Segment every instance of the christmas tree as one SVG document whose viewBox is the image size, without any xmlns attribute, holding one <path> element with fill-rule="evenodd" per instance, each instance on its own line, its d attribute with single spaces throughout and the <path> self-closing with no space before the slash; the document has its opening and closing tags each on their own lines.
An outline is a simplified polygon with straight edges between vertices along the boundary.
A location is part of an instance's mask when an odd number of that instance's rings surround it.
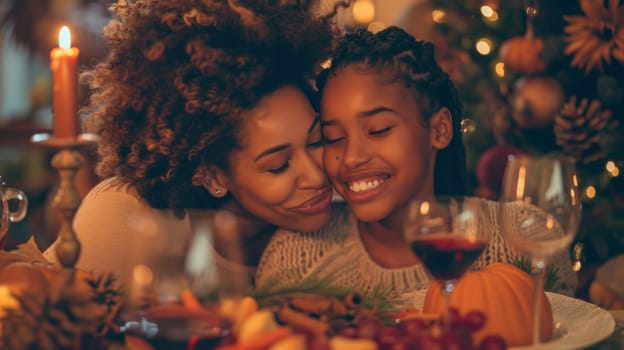
<svg viewBox="0 0 624 350">
<path fill-rule="evenodd" d="M 476 193 L 493 198 L 497 197 L 506 157 L 509 153 L 527 153 L 533 155 L 557 152 L 572 156 L 576 162 L 583 202 L 583 218 L 570 253 L 586 264 L 596 265 L 619 253 L 624 252 L 624 122 L 624 5 L 617 0 L 546 1 L 499 0 L 432 0 L 415 5 L 404 26 L 417 37 L 428 39 L 436 43 L 438 59 L 459 88 L 465 111 L 464 129 L 471 177 Z"/>
</svg>

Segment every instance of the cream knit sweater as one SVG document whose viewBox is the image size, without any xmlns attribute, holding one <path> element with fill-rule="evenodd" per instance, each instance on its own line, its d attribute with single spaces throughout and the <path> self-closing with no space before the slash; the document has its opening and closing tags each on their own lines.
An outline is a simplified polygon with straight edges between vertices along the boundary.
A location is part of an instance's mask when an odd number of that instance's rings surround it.
<svg viewBox="0 0 624 350">
<path fill-rule="evenodd" d="M 333 212 L 332 219 L 322 230 L 311 233 L 300 233 L 283 230 L 276 232 L 263 255 L 256 274 L 256 287 L 265 290 L 276 290 L 295 287 L 307 280 L 316 280 L 331 281 L 331 286 L 357 291 L 365 295 L 375 295 L 406 308 L 419 306 L 422 301 L 414 298 L 418 291 L 428 287 L 430 279 L 424 266 L 420 264 L 403 268 L 385 268 L 380 266 L 370 258 L 360 238 L 355 219 L 344 204 L 337 204 Z M 488 223 L 484 229 L 493 230 L 493 236 L 483 255 L 478 259 L 473 268 L 477 270 L 492 262 L 510 262 L 516 257 L 500 234 L 497 217 L 499 203 L 478 198 L 484 202 L 487 213 L 484 214 Z M 553 291 L 569 295 L 573 294 L 577 281 L 568 253 L 562 253 L 551 260 L 550 265 L 558 269 L 559 285 Z"/>
<path fill-rule="evenodd" d="M 122 283 L 126 285 L 131 284 L 133 267 L 139 264 L 147 265 L 153 268 L 154 276 L 178 279 L 174 283 L 179 284 L 184 283 L 184 266 L 172 268 L 172 261 L 181 265 L 185 263 L 183 253 L 189 251 L 198 227 L 205 227 L 214 215 L 214 210 L 201 210 L 187 211 L 183 218 L 176 217 L 171 210 L 152 208 L 141 198 L 134 187 L 114 177 L 103 181 L 91 190 L 82 202 L 75 216 L 73 226 L 81 246 L 81 253 L 76 267 L 88 271 L 111 272 L 117 275 Z M 251 284 L 256 268 L 242 265 L 226 259 L 215 251 L 212 246 L 204 244 L 202 251 L 194 253 L 206 264 L 192 283 L 199 284 L 214 283 L 214 273 L 218 273 L 219 278 L 242 281 L 247 279 Z M 53 262 L 57 262 L 55 251 L 55 243 L 44 252 L 44 257 Z M 208 288 L 202 285 L 197 288 Z"/>
</svg>

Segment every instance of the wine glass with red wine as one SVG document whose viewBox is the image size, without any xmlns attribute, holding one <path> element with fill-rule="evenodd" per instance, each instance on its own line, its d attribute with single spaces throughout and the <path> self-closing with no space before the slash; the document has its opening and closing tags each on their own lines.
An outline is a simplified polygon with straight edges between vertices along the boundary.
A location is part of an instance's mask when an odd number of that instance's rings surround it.
<svg viewBox="0 0 624 350">
<path fill-rule="evenodd" d="M 539 157 L 533 157 L 526 155 L 515 155 L 508 158 L 501 188 L 500 211 L 501 234 L 515 251 L 529 257 L 532 264 L 535 285 L 533 305 L 533 344 L 539 344 L 541 340 L 540 333 L 539 315 L 541 295 L 544 289 L 544 278 L 547 260 L 554 255 L 565 251 L 573 240 L 581 218 L 581 203 L 578 188 L 578 181 L 574 161 L 568 157 L 555 154 L 549 154 Z"/>
<path fill-rule="evenodd" d="M 484 201 L 478 198 L 456 197 L 451 196 L 422 200 L 416 200 L 411 203 L 408 217 L 404 233 L 406 240 L 416 255 L 426 267 L 434 279 L 440 280 L 445 303 L 443 322 L 445 327 L 450 327 L 450 296 L 454 288 L 455 283 L 471 266 L 484 250 L 490 239 L 491 229 L 484 226 L 484 217 L 489 214 Z"/>
</svg>

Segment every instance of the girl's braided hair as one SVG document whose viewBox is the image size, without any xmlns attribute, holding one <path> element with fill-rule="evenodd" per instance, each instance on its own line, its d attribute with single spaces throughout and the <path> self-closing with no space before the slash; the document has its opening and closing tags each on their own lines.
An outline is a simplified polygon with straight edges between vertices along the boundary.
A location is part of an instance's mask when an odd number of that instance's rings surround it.
<svg viewBox="0 0 624 350">
<path fill-rule="evenodd" d="M 312 14 L 318 8 L 314 0 L 119 0 L 110 8 L 115 16 L 103 30 L 112 47 L 108 56 L 91 70 L 81 75 L 93 91 L 86 111 L 90 116 L 85 122 L 86 130 L 99 135 L 97 174 L 103 177 L 118 176 L 136 186 L 141 196 L 153 207 L 175 209 L 179 214 L 183 208 L 219 206 L 219 202 L 199 185 L 200 169 L 203 165 L 216 165 L 228 171 L 228 154 L 240 146 L 238 131 L 247 110 L 251 109 L 265 96 L 286 85 L 297 86 L 312 94 L 309 82 L 313 80 L 321 62 L 329 56 L 336 32 L 333 20 L 339 8 L 348 4 L 341 1 L 327 15 L 319 16 Z"/>
<path fill-rule="evenodd" d="M 320 73 L 316 85 L 322 91 L 329 75 L 334 75 L 342 68 L 353 65 L 365 74 L 386 74 L 390 82 L 402 82 L 406 88 L 412 90 L 420 108 L 420 112 L 428 125 L 429 118 L 441 108 L 446 107 L 451 112 L 453 121 L 453 138 L 449 146 L 439 151 L 436 159 L 434 189 L 436 195 L 465 195 L 467 191 L 467 181 L 465 151 L 461 132 L 462 106 L 457 90 L 448 76 L 440 67 L 434 58 L 434 45 L 429 42 L 415 40 L 413 36 L 394 25 L 374 34 L 364 29 L 358 29 L 346 35 L 340 40 L 331 61 L 331 65 Z"/>
</svg>

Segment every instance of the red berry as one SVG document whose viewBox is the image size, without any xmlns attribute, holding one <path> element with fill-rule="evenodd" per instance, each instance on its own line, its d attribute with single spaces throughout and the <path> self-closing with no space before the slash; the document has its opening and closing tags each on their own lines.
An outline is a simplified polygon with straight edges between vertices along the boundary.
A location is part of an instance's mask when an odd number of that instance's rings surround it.
<svg viewBox="0 0 624 350">
<path fill-rule="evenodd" d="M 507 348 L 506 341 L 501 337 L 497 335 L 489 335 L 482 339 L 480 346 L 479 345 L 479 350 L 504 350 Z"/>
<path fill-rule="evenodd" d="M 462 349 L 474 349 L 472 334 L 471 333 L 468 329 L 464 328 L 458 328 L 454 330 L 453 330 L 460 344 Z"/>
<path fill-rule="evenodd" d="M 399 328 L 404 335 L 416 335 L 422 333 L 427 327 L 426 323 L 422 320 L 418 319 L 407 319 L 409 320 L 404 320 L 399 323 Z"/>
<path fill-rule="evenodd" d="M 420 349 L 418 346 L 409 339 L 405 338 L 401 338 L 403 339 L 398 339 L 396 343 L 395 343 L 390 347 L 386 349 L 390 350 L 416 350 Z"/>
<path fill-rule="evenodd" d="M 308 339 L 307 349 L 310 350 L 330 350 L 329 342 L 328 341 L 326 337 L 314 337 Z"/>
<path fill-rule="evenodd" d="M 465 330 L 459 329 L 445 332 L 441 335 L 439 339 L 441 343 L 445 350 L 469 350 L 473 349 L 472 340 L 469 335 Z M 464 336 L 468 335 L 468 337 Z"/>
<path fill-rule="evenodd" d="M 350 338 L 356 338 L 357 336 L 357 331 L 356 329 L 351 327 L 347 327 L 339 331 L 339 335 L 343 337 Z"/>
<path fill-rule="evenodd" d="M 448 336 L 443 336 L 440 338 L 440 342 L 445 350 L 462 350 L 458 340 L 454 337 L 451 335 L 446 335 Z"/>
<path fill-rule="evenodd" d="M 472 310 L 467 313 L 463 318 L 463 324 L 465 324 L 469 330 L 473 331 L 477 331 L 482 328 L 483 328 L 486 322 L 486 317 L 484 313 L 480 311 L 476 310 Z"/>
<path fill-rule="evenodd" d="M 451 327 L 456 327 L 462 324 L 462 318 L 458 309 L 454 307 L 450 307 L 449 313 L 451 322 Z"/>
<path fill-rule="evenodd" d="M 416 346 L 417 349 L 436 350 L 443 350 L 444 348 L 439 339 L 436 338 L 430 335 L 425 335 L 414 339 Z"/>
<path fill-rule="evenodd" d="M 381 350 L 390 350 L 394 344 L 398 342 L 401 338 L 401 332 L 397 328 L 389 327 L 385 327 L 378 331 L 377 342 Z"/>
<path fill-rule="evenodd" d="M 363 320 L 358 324 L 357 329 L 357 337 L 361 338 L 370 339 L 376 339 L 380 325 L 376 321 L 370 320 Z"/>
</svg>

